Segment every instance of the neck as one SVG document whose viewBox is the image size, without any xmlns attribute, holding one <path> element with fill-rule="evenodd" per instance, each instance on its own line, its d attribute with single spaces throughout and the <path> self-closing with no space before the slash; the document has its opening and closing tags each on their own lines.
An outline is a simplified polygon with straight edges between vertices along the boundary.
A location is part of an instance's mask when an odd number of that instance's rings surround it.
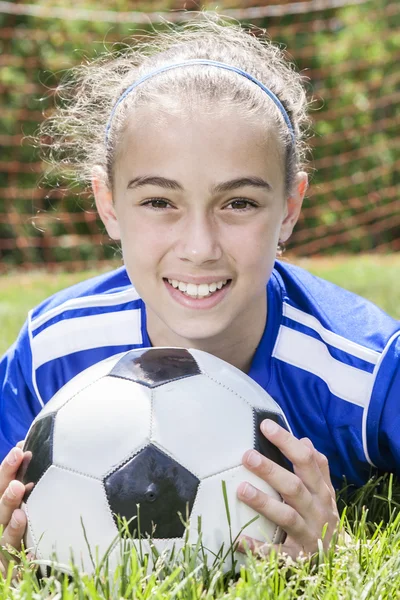
<svg viewBox="0 0 400 600">
<path fill-rule="evenodd" d="M 147 318 L 147 328 L 152 346 L 164 346 L 190 348 L 201 350 L 209 353 L 248 373 L 250 369 L 251 363 L 264 331 L 267 313 L 266 299 L 263 297 L 263 310 L 254 311 L 246 311 L 240 327 L 231 328 L 228 332 L 224 332 L 212 338 L 198 339 L 185 339 L 164 326 L 154 314 L 148 311 Z M 235 320 L 235 326 L 240 319 L 239 317 Z"/>
</svg>

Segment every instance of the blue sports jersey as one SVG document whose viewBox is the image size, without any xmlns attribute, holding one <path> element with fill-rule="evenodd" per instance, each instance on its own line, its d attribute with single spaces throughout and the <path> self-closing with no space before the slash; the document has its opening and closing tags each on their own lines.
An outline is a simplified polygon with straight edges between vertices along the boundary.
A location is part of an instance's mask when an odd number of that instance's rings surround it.
<svg viewBox="0 0 400 600">
<path fill-rule="evenodd" d="M 373 470 L 400 472 L 400 323 L 366 300 L 312 275 L 300 268 L 278 261 L 266 289 L 268 312 L 266 327 L 253 359 L 249 373 L 281 406 L 296 437 L 310 437 L 317 449 L 328 456 L 333 484 L 340 487 L 343 476 L 356 485 L 364 484 Z M 31 423 L 42 407 L 64 384 L 87 367 L 114 354 L 151 345 L 146 329 L 146 308 L 123 268 L 83 282 L 56 294 L 31 311 L 17 341 L 0 361 L 0 453 L 1 459 L 15 443 L 24 438 Z"/>
</svg>

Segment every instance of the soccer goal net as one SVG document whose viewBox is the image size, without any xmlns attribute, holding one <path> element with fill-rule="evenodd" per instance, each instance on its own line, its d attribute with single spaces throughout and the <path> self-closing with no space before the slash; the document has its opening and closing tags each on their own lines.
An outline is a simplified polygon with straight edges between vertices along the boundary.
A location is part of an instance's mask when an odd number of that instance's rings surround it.
<svg viewBox="0 0 400 600">
<path fill-rule="evenodd" d="M 286 48 L 287 53 L 306 78 L 313 122 L 312 157 L 310 164 L 311 184 L 301 217 L 287 250 L 297 256 L 362 252 L 400 251 L 400 216 L 399 203 L 400 169 L 400 3 L 394 0 L 317 0 L 253 6 L 251 0 L 226 0 L 217 6 L 220 13 L 267 30 L 271 39 Z M 0 272 L 11 268 L 54 267 L 62 262 L 65 269 L 78 269 L 120 258 L 118 247 L 110 241 L 96 215 L 91 196 L 76 189 L 68 190 L 44 180 L 45 166 L 29 139 L 44 116 L 52 111 L 55 87 L 66 69 L 101 52 L 104 47 L 127 42 L 129 38 L 155 26 L 163 28 L 163 21 L 190 19 L 187 2 L 174 1 L 172 12 L 162 12 L 163 3 L 147 3 L 152 12 L 129 12 L 128 1 L 120 0 L 117 13 L 114 3 L 105 0 L 100 11 L 98 3 L 84 3 L 85 8 L 60 8 L 60 3 L 46 2 L 29 3 L 0 2 L 0 77 L 1 99 L 0 124 Z"/>
</svg>

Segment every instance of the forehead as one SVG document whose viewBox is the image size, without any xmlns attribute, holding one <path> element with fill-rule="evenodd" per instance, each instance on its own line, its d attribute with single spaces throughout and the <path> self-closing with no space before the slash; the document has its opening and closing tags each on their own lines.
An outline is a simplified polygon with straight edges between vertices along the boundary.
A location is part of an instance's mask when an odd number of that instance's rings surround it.
<svg viewBox="0 0 400 600">
<path fill-rule="evenodd" d="M 152 106 L 142 107 L 132 110 L 124 125 L 120 138 L 114 164 L 114 171 L 116 178 L 132 177 L 139 175 L 155 174 L 182 180 L 194 180 L 211 183 L 243 175 L 257 175 L 267 178 L 275 191 L 282 191 L 284 184 L 284 167 L 283 148 L 274 125 L 252 115 L 245 115 L 236 107 L 227 106 L 171 108 L 160 104 Z"/>
</svg>

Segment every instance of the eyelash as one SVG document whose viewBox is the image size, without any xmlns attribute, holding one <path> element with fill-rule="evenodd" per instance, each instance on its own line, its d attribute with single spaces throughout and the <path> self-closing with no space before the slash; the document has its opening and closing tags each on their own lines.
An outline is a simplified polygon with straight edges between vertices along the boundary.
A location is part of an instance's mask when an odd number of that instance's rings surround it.
<svg viewBox="0 0 400 600">
<path fill-rule="evenodd" d="M 246 207 L 236 209 L 236 213 L 237 212 L 244 212 L 253 208 L 257 208 L 258 207 L 257 203 L 256 203 L 245 198 L 237 198 L 229 202 L 228 206 L 233 204 L 237 202 L 242 203 L 246 203 Z M 235 210 L 235 209 L 232 208 L 231 210 Z"/>
<path fill-rule="evenodd" d="M 146 206 L 154 210 L 161 210 L 167 208 L 167 206 L 160 207 L 160 206 L 157 207 L 152 204 L 158 202 L 164 203 L 165 205 L 169 205 L 168 201 L 162 198 L 152 198 L 142 203 L 142 206 Z"/>
<path fill-rule="evenodd" d="M 152 198 L 142 203 L 142 206 L 146 206 L 154 210 L 163 210 L 171 206 L 167 200 L 160 198 Z M 246 207 L 239 208 L 235 209 L 233 208 L 229 210 L 236 210 L 236 212 L 244 212 L 253 208 L 257 208 L 258 205 L 256 203 L 244 198 L 237 198 L 230 201 L 226 208 L 231 205 L 238 202 L 242 203 L 246 203 Z M 163 203 L 165 206 L 154 206 L 153 202 L 154 203 Z"/>
</svg>

